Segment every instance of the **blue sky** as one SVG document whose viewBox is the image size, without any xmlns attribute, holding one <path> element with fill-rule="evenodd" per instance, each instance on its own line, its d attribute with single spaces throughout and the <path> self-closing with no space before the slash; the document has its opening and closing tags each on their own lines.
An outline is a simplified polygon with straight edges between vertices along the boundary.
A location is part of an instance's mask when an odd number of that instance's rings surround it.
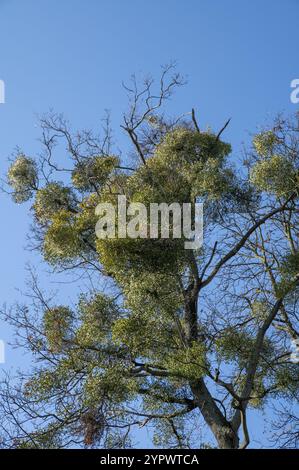
<svg viewBox="0 0 299 470">
<path fill-rule="evenodd" d="M 298 35 L 299 1 L 295 0 L 162 0 L 0 0 L 0 77 L 6 84 L 6 104 L 0 104 L 0 175 L 7 169 L 7 158 L 18 144 L 28 155 L 35 155 L 39 151 L 37 117 L 51 108 L 68 116 L 74 128 L 98 128 L 105 109 L 111 110 L 119 145 L 125 145 L 125 138 L 118 127 L 127 102 L 121 82 L 128 79 L 133 72 L 140 74 L 149 72 L 154 76 L 159 76 L 160 66 L 174 59 L 178 64 L 178 70 L 186 76 L 188 83 L 177 94 L 169 105 L 170 112 L 180 114 L 196 108 L 200 125 L 219 129 L 229 117 L 233 118 L 225 136 L 232 143 L 235 155 L 239 155 L 242 143 L 249 141 L 249 133 L 279 111 L 294 112 L 299 110 L 299 106 L 290 102 L 290 81 L 299 77 Z M 15 205 L 2 193 L 0 204 L 1 231 L 0 236 L 0 303 L 12 303 L 22 297 L 15 288 L 23 288 L 25 280 L 25 263 L 29 260 L 45 271 L 38 257 L 24 250 L 30 219 L 24 207 Z M 17 351 L 7 348 L 6 368 L 21 364 L 24 359 Z M 0 324 L 0 338 L 8 341 L 11 333 L 5 324 Z M 255 418 L 258 438 L 262 433 L 259 418 Z M 53 287 L 48 276 L 44 274 L 43 281 L 46 286 Z M 71 286 L 64 290 L 64 296 L 72 296 Z"/>
</svg>

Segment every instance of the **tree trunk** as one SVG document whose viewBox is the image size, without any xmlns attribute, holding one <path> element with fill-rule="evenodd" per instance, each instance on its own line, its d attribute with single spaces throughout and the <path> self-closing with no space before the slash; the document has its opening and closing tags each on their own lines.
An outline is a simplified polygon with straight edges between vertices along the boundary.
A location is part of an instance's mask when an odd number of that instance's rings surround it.
<svg viewBox="0 0 299 470">
<path fill-rule="evenodd" d="M 205 421 L 214 435 L 216 439 L 220 449 L 237 449 L 239 446 L 239 439 L 237 433 L 235 433 L 229 421 L 227 421 L 219 409 L 204 382 L 203 378 L 195 383 L 190 384 L 193 395 L 198 407 L 202 414 Z"/>
<path fill-rule="evenodd" d="M 214 435 L 220 448 L 223 449 L 235 449 L 239 447 L 239 440 L 237 432 L 236 433 L 228 420 L 225 417 L 220 410 L 205 384 L 203 378 L 189 384 L 190 385 L 194 399 L 205 421 Z M 197 282 L 194 280 L 189 286 L 187 290 L 187 296 L 185 300 L 186 337 L 189 345 L 191 346 L 193 341 L 198 341 L 198 335 L 197 313 L 198 291 Z"/>
</svg>

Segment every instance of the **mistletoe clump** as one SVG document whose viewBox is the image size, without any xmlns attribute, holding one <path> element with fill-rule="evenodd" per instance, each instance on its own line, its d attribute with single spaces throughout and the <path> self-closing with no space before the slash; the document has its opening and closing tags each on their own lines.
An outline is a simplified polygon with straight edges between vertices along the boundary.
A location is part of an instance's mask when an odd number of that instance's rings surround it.
<svg viewBox="0 0 299 470">
<path fill-rule="evenodd" d="M 13 190 L 13 199 L 18 203 L 26 202 L 28 200 L 32 197 L 33 193 L 37 188 L 38 177 L 36 164 L 33 159 L 29 158 L 22 154 L 17 156 L 17 157 L 11 165 L 8 171 L 8 181 Z"/>
</svg>

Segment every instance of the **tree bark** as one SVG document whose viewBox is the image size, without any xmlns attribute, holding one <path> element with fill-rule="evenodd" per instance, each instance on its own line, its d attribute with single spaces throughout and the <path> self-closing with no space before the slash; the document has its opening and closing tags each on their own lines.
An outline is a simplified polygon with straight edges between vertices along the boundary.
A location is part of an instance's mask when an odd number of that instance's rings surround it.
<svg viewBox="0 0 299 470">
<path fill-rule="evenodd" d="M 216 439 L 220 449 L 237 449 L 239 446 L 239 441 L 238 434 L 233 429 L 229 421 L 228 422 L 219 409 L 205 384 L 203 378 L 198 381 L 190 384 L 191 389 L 195 400 L 202 415 L 205 421 L 211 430 Z"/>
<path fill-rule="evenodd" d="M 214 399 L 210 393 L 202 377 L 198 380 L 190 383 L 190 387 L 195 401 L 205 421 L 211 430 L 217 441 L 219 448 L 224 449 L 235 449 L 239 447 L 239 443 L 238 432 L 234 430 L 230 423 L 225 417 L 217 405 Z M 197 307 L 199 290 L 197 280 L 195 279 L 190 284 L 186 292 L 185 303 L 186 338 L 189 345 L 191 346 L 193 341 L 198 341 L 198 330 Z"/>
</svg>

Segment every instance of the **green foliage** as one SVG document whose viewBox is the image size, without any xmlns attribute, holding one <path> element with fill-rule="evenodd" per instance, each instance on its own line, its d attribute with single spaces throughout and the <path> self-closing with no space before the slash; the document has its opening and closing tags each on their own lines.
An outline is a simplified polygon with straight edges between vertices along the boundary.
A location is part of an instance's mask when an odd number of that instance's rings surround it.
<svg viewBox="0 0 299 470">
<path fill-rule="evenodd" d="M 242 367 L 247 364 L 254 346 L 255 341 L 255 337 L 244 330 L 236 329 L 238 328 L 229 327 L 222 331 L 220 335 L 216 338 L 215 342 L 215 346 L 217 354 L 219 354 L 219 357 L 226 361 L 231 362 L 236 362 Z M 270 342 L 266 340 L 264 340 L 263 348 L 262 353 L 264 357 L 268 356 L 272 354 L 273 348 Z"/>
<path fill-rule="evenodd" d="M 250 346 L 252 346 L 251 340 L 245 332 L 241 332 L 233 328 L 228 328 L 223 331 L 221 335 L 216 339 L 215 344 L 216 350 L 224 360 L 231 361 L 238 361 L 241 357 L 241 359 L 248 358 L 250 350 Z"/>
<path fill-rule="evenodd" d="M 250 394 L 249 406 L 253 408 L 259 409 L 263 407 L 265 403 L 266 387 L 264 383 L 264 375 L 259 373 L 255 376 L 253 388 Z M 236 388 L 239 393 L 243 392 L 242 391 L 247 377 L 246 374 L 241 374 L 239 378 L 237 379 Z"/>
<path fill-rule="evenodd" d="M 178 127 L 167 134 L 162 142 L 157 148 L 156 154 L 159 160 L 166 162 L 173 162 L 178 164 L 183 163 L 194 163 L 200 160 L 206 161 L 209 158 L 215 158 L 222 162 L 231 151 L 231 145 L 224 143 L 220 140 L 216 140 L 216 136 L 209 132 L 203 132 L 199 133 L 195 131 L 182 127 Z"/>
<path fill-rule="evenodd" d="M 100 260 L 107 272 L 112 273 L 121 283 L 123 279 L 122 273 L 127 272 L 131 272 L 138 273 L 141 269 L 150 273 L 176 272 L 180 271 L 186 257 L 186 253 L 184 249 L 182 239 L 177 240 L 161 239 L 156 240 L 152 239 L 132 239 L 128 238 L 124 239 L 117 238 L 113 239 L 97 239 L 96 244 L 97 250 L 99 254 Z"/>
<path fill-rule="evenodd" d="M 26 438 L 20 439 L 16 439 L 14 448 L 18 449 L 58 449 L 63 447 L 63 442 L 60 435 L 59 431 L 55 426 L 50 424 L 42 431 L 37 431 L 33 432 Z"/>
<path fill-rule="evenodd" d="M 231 149 L 230 145 L 217 140 L 215 135 L 210 133 L 199 133 L 180 127 L 168 133 L 157 147 L 152 157 L 147 160 L 147 166 L 143 165 L 136 170 L 133 175 L 112 181 L 110 188 L 102 193 L 102 202 L 110 202 L 116 206 L 116 194 L 125 194 L 129 202 L 141 202 L 146 205 L 149 213 L 149 204 L 153 202 L 181 203 L 186 202 L 194 203 L 197 197 L 212 199 L 220 199 L 227 191 L 232 182 L 233 176 L 232 170 L 225 167 L 225 160 Z M 133 271 L 137 275 L 140 270 L 156 273 L 173 272 L 181 272 L 188 263 L 186 250 L 184 248 L 184 239 L 157 240 L 151 239 L 97 239 L 96 245 L 101 261 L 106 271 L 112 273 L 118 279 L 124 279 L 123 272 Z M 116 219 L 116 235 L 118 229 Z"/>
<path fill-rule="evenodd" d="M 263 158 L 267 158 L 272 157 L 272 156 L 275 146 L 279 141 L 277 136 L 273 130 L 269 130 L 256 134 L 253 140 L 253 144 L 255 149 L 259 156 Z"/>
<path fill-rule="evenodd" d="M 77 205 L 76 209 L 61 209 L 56 212 L 53 210 L 50 223 L 48 225 L 44 238 L 43 250 L 45 259 L 52 264 L 58 264 L 63 261 L 71 261 L 79 256 L 89 252 L 95 241 L 95 227 L 97 220 L 95 213 L 95 208 L 98 203 L 98 197 L 95 193 L 83 198 L 82 202 Z M 39 211 L 46 211 L 45 207 Z"/>
<path fill-rule="evenodd" d="M 67 373 L 63 376 L 60 373 L 59 369 L 55 370 L 45 370 L 41 371 L 37 374 L 28 379 L 24 386 L 24 395 L 27 397 L 42 401 L 43 400 L 47 400 L 55 390 L 62 384 L 62 376 L 64 383 L 67 378 Z"/>
<path fill-rule="evenodd" d="M 291 279 L 299 275 L 299 251 L 295 253 L 290 253 L 286 256 L 284 258 L 280 268 L 282 275 Z"/>
<path fill-rule="evenodd" d="M 256 346 L 257 333 L 278 297 L 290 292 L 299 273 L 299 254 L 277 254 L 268 241 L 262 239 L 269 265 L 280 282 L 276 291 L 268 280 L 269 268 L 264 266 L 262 256 L 258 256 L 263 247 L 258 237 L 263 233 L 264 225 L 260 226 L 241 249 L 237 244 L 250 225 L 255 210 L 262 214 L 298 190 L 297 168 L 294 154 L 279 152 L 280 142 L 273 131 L 259 134 L 254 139 L 256 163 L 251 169 L 250 178 L 241 182 L 234 168 L 227 160 L 232 148 L 211 132 L 196 132 L 186 125 L 168 128 L 158 116 L 148 119 L 153 131 L 157 130 L 156 145 L 150 144 L 151 151 L 146 156 L 146 162 L 130 172 L 120 171 L 118 157 L 100 155 L 77 158 L 71 176 L 63 183 L 53 181 L 38 189 L 36 164 L 21 154 L 10 169 L 8 177 L 17 202 L 25 201 L 36 192 L 33 205 L 39 245 L 46 260 L 52 265 L 71 270 L 83 267 L 85 275 L 90 275 L 92 293 L 79 295 L 77 307 L 53 306 L 44 312 L 41 331 L 35 331 L 31 339 L 31 350 L 50 360 L 26 380 L 23 391 L 26 399 L 58 416 L 67 435 L 81 436 L 85 446 L 102 445 L 104 437 L 115 446 L 120 432 L 134 420 L 149 416 L 156 427 L 155 444 L 182 447 L 187 446 L 185 414 L 188 418 L 194 404 L 194 389 L 204 377 L 215 378 L 217 385 L 213 390 L 230 417 L 234 410 L 234 394 L 222 401 L 223 396 L 217 392 L 224 382 L 231 384 L 236 393 L 242 393 L 247 376 L 246 372 Z M 173 239 L 171 227 L 169 239 L 132 238 L 96 239 L 95 228 L 98 219 L 95 210 L 99 203 L 109 202 L 117 209 L 117 195 L 125 195 L 128 203 L 144 203 L 149 213 L 149 203 L 188 203 L 203 202 L 206 216 L 205 227 L 209 248 L 191 252 L 184 247 L 184 239 Z M 294 367 L 276 366 L 275 361 L 281 346 L 274 343 L 275 334 L 264 339 L 248 402 L 251 407 L 262 407 L 269 390 L 286 397 L 291 389 L 295 394 L 297 385 Z M 60 435 L 47 421 L 45 428 L 46 437 L 33 433 L 37 446 L 42 448 L 60 445 Z M 235 246 L 236 257 L 228 260 L 214 278 L 212 270 L 219 268 L 219 261 Z M 277 217 L 274 228 L 280 250 L 285 249 L 284 227 L 279 231 Z M 239 298 L 244 299 L 244 285 L 251 308 L 240 307 Z M 101 286 L 106 293 L 100 292 L 96 276 L 99 272 L 107 282 Z M 247 273 L 245 264 L 253 257 L 254 261 Z M 140 416 L 130 414 L 134 408 L 140 410 Z M 20 446 L 29 447 L 26 439 Z M 116 214 L 116 236 L 119 221 Z M 117 428 L 113 435 L 109 434 L 113 427 Z M 223 244 L 213 245 L 220 238 Z"/>
<path fill-rule="evenodd" d="M 195 381 L 204 376 L 205 376 L 208 369 L 206 358 L 206 349 L 204 344 L 193 342 L 191 346 L 184 349 L 181 348 L 176 351 L 170 352 L 168 356 L 165 357 L 165 365 L 169 371 L 170 371 L 177 377 L 181 377 L 190 381 Z"/>
<path fill-rule="evenodd" d="M 152 361 L 152 363 L 169 371 L 173 377 L 189 380 L 196 380 L 203 376 L 207 368 L 205 345 L 195 342 L 189 347 L 182 347 L 179 335 L 177 329 L 169 319 L 167 320 L 153 312 L 152 315 L 139 314 L 132 314 L 127 318 L 118 320 L 113 327 L 113 339 L 121 345 L 127 347 L 132 355 Z"/>
<path fill-rule="evenodd" d="M 276 369 L 274 374 L 272 386 L 277 390 L 277 394 L 281 396 L 286 396 L 291 397 L 297 394 L 299 390 L 299 380 L 298 371 L 299 367 L 297 363 L 291 364 L 282 364 Z"/>
<path fill-rule="evenodd" d="M 90 406 L 94 406 L 104 398 L 112 400 L 114 404 L 123 403 L 121 402 L 133 400 L 138 390 L 138 383 L 134 378 L 129 376 L 127 365 L 121 361 L 116 364 L 112 364 L 103 370 L 95 370 L 88 378 L 84 387 L 84 405 Z"/>
<path fill-rule="evenodd" d="M 91 157 L 77 163 L 72 173 L 72 180 L 74 187 L 82 191 L 94 190 L 95 188 L 100 187 L 105 184 L 110 175 L 115 168 L 119 163 L 118 157 L 112 156 L 94 156 L 96 157 Z"/>
<path fill-rule="evenodd" d="M 193 164 L 192 173 L 187 176 L 191 184 L 193 197 L 202 196 L 206 196 L 208 200 L 216 200 L 221 198 L 224 194 L 228 194 L 233 186 L 234 174 L 232 170 L 227 168 L 222 168 L 219 163 L 219 161 L 214 158 L 208 158 L 204 163 L 200 162 Z"/>
<path fill-rule="evenodd" d="M 251 311 L 253 316 L 259 321 L 265 321 L 269 314 L 270 310 L 271 307 L 264 301 L 256 300 L 252 302 L 251 307 Z"/>
<path fill-rule="evenodd" d="M 28 200 L 32 197 L 33 191 L 37 186 L 37 179 L 38 181 L 36 163 L 31 159 L 22 154 L 17 156 L 17 157 L 10 167 L 8 171 L 8 181 L 11 186 L 13 190 L 13 199 L 18 203 L 26 202 Z"/>
<path fill-rule="evenodd" d="M 137 314 L 142 311 L 147 315 L 151 316 L 155 312 L 159 315 L 163 314 L 163 318 L 168 319 L 172 319 L 181 309 L 183 302 L 183 296 L 182 291 L 176 276 L 168 273 L 151 273 L 141 271 L 138 273 L 133 272 L 122 281 L 125 299 L 125 306 L 131 311 Z"/>
<path fill-rule="evenodd" d="M 126 347 L 134 357 L 147 358 L 154 361 L 162 361 L 169 350 L 170 349 L 175 347 L 177 336 L 174 326 L 170 321 L 167 321 L 157 315 L 150 316 L 148 315 L 144 315 L 140 312 L 139 314 L 132 314 L 127 318 L 119 319 L 113 326 L 112 332 L 114 341 L 121 346 Z"/>
<path fill-rule="evenodd" d="M 187 436 L 185 435 L 186 431 L 183 420 L 181 418 L 157 420 L 153 437 L 153 444 L 158 447 L 163 448 L 169 448 L 173 449 L 178 448 L 188 448 Z M 176 431 L 176 435 L 174 435 L 173 429 L 177 430 Z"/>
<path fill-rule="evenodd" d="M 41 189 L 37 191 L 34 202 L 33 207 L 36 217 L 39 223 L 45 223 L 51 220 L 54 215 L 61 210 L 67 211 L 72 209 L 75 205 L 74 197 L 70 188 L 66 187 L 61 183 L 51 182 Z"/>
<path fill-rule="evenodd" d="M 44 316 L 44 327 L 46 336 L 48 341 L 49 347 L 52 351 L 58 352 L 62 349 L 64 342 L 67 338 L 68 331 L 72 321 L 72 313 L 70 309 L 66 307 L 62 306 L 59 306 L 46 310 Z"/>
<path fill-rule="evenodd" d="M 285 256 L 283 258 L 280 265 L 280 270 L 281 278 L 277 285 L 277 296 L 280 297 L 286 296 L 287 294 L 291 293 L 298 288 L 299 266 L 299 252 L 294 253 L 289 253 Z"/>
<path fill-rule="evenodd" d="M 278 198 L 283 196 L 287 197 L 291 195 L 294 191 L 298 189 L 298 181 L 296 171 L 292 163 L 282 156 L 278 155 L 274 155 L 267 159 L 263 160 L 257 163 L 252 169 L 250 177 L 252 183 L 260 190 L 275 194 Z"/>
<path fill-rule="evenodd" d="M 105 341 L 108 341 L 111 335 L 111 327 L 121 314 L 120 310 L 111 298 L 101 293 L 97 293 L 91 297 L 84 296 L 82 295 L 78 305 L 79 317 L 81 324 L 76 333 L 76 341 L 83 347 L 90 347 L 104 344 Z"/>
<path fill-rule="evenodd" d="M 132 201 L 137 202 L 182 202 L 192 201 L 194 197 L 207 195 L 208 198 L 220 197 L 222 193 L 224 182 L 231 174 L 225 167 L 225 160 L 231 149 L 230 145 L 217 140 L 215 135 L 210 133 L 198 133 L 185 128 L 178 128 L 165 135 L 164 139 L 157 147 L 154 154 L 147 162 L 147 166 L 140 167 L 128 181 L 128 190 Z"/>
<path fill-rule="evenodd" d="M 66 260 L 76 258 L 82 251 L 83 244 L 80 239 L 80 236 L 75 226 L 75 217 L 73 213 L 65 210 L 61 210 L 52 216 L 52 221 L 45 235 L 44 242 L 44 256 L 47 261 L 54 264 L 62 259 Z"/>
</svg>

